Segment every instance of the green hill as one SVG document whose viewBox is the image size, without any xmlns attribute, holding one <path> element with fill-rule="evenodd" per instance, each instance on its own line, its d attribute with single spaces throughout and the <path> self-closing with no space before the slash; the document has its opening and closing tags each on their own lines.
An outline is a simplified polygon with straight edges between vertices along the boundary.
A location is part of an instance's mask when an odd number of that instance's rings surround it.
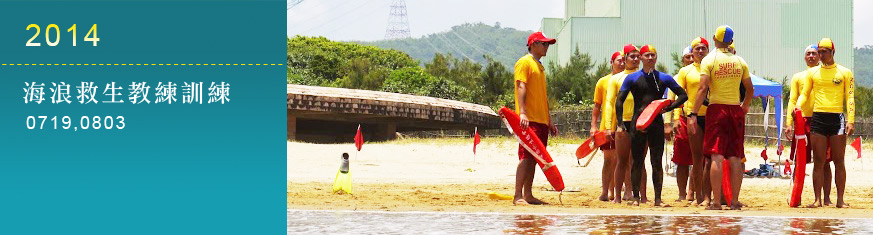
<svg viewBox="0 0 873 235">
<path fill-rule="evenodd" d="M 427 35 L 420 38 L 414 38 L 395 40 L 384 40 L 368 42 L 356 42 L 361 44 L 370 45 L 402 51 L 423 64 L 432 61 L 435 53 L 450 54 L 457 58 L 467 58 L 483 65 L 488 63 L 483 55 L 488 54 L 505 66 L 512 67 L 518 58 L 527 53 L 525 45 L 527 37 L 533 31 L 523 31 L 512 28 L 501 28 L 498 22 L 493 26 L 481 23 L 456 25 L 449 31 Z"/>
<path fill-rule="evenodd" d="M 862 47 L 854 49 L 854 73 L 857 85 L 868 87 L 873 86 L 873 46 L 869 45 Z"/>
</svg>

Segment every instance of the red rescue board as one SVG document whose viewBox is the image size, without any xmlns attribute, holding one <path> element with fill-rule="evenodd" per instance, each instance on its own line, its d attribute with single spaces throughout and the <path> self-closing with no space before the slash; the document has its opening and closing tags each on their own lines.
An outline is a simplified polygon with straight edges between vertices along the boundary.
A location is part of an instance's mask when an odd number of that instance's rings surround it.
<svg viewBox="0 0 873 235">
<path fill-rule="evenodd" d="M 636 124 L 636 130 L 644 130 L 655 120 L 657 116 L 661 114 L 660 110 L 662 110 L 674 101 L 667 99 L 660 99 L 651 102 L 642 112 L 638 118 Z"/>
<path fill-rule="evenodd" d="M 503 106 L 498 112 L 507 128 L 510 130 L 517 139 L 522 147 L 526 149 L 535 159 L 545 175 L 547 179 L 556 191 L 563 191 L 564 187 L 564 183 L 561 175 L 558 169 L 550 155 L 546 150 L 546 148 L 537 136 L 532 128 L 522 129 L 520 125 L 520 118 L 513 110 Z"/>
</svg>

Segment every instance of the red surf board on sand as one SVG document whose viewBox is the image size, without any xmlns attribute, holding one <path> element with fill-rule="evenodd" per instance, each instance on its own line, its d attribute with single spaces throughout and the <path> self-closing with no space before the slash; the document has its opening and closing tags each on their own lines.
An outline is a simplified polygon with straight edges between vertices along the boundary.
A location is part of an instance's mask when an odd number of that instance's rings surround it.
<svg viewBox="0 0 873 235">
<path fill-rule="evenodd" d="M 806 159 L 807 161 L 806 151 L 801 151 L 807 148 L 807 137 L 802 130 L 806 130 L 806 124 L 804 118 L 795 118 L 795 144 L 797 151 L 794 151 L 795 155 L 794 157 L 795 161 L 795 165 L 793 179 L 792 190 L 789 201 L 789 207 L 796 207 L 800 206 L 805 177 Z M 799 109 L 795 109 L 794 113 L 795 117 L 802 117 L 802 113 Z"/>
<path fill-rule="evenodd" d="M 671 104 L 674 101 L 667 99 L 660 99 L 651 102 L 641 113 L 637 120 L 636 126 L 637 130 L 643 130 L 646 128 L 656 119 L 657 115 L 660 115 L 660 111 L 664 108 Z"/>
<path fill-rule="evenodd" d="M 604 132 L 598 131 L 583 142 L 577 149 L 575 153 L 577 159 L 581 159 L 586 157 L 594 153 L 596 149 L 603 145 L 607 143 L 606 136 Z"/>
<path fill-rule="evenodd" d="M 503 106 L 498 112 L 507 128 L 512 132 L 519 142 L 521 146 L 525 148 L 535 159 L 545 175 L 547 179 L 556 191 L 563 191 L 564 187 L 564 183 L 561 175 L 557 167 L 554 163 L 550 155 L 541 141 L 536 135 L 533 129 L 529 127 L 527 129 L 523 130 L 520 125 L 520 118 L 513 110 Z"/>
</svg>

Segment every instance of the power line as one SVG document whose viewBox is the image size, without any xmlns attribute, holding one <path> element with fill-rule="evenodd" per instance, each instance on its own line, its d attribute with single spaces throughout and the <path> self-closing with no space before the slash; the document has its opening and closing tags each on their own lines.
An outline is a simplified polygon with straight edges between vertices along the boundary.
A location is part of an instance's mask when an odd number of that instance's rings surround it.
<svg viewBox="0 0 873 235">
<path fill-rule="evenodd" d="M 441 51 L 442 50 L 437 49 L 435 45 L 428 39 L 428 35 L 427 37 L 426 35 L 421 38 L 423 39 L 429 44 L 432 49 L 434 49 L 434 53 L 437 53 L 446 54 Z"/>
<path fill-rule="evenodd" d="M 464 54 L 462 50 L 460 50 L 449 40 L 442 34 L 435 34 L 437 35 L 443 38 L 441 39 L 450 47 L 466 58 L 472 61 L 475 61 L 465 54 Z"/>
<path fill-rule="evenodd" d="M 331 27 L 333 28 L 327 28 L 330 30 L 324 30 L 322 34 L 323 35 L 329 35 L 339 30 L 348 28 L 348 27 L 362 23 L 366 23 L 366 21 L 364 20 L 360 20 L 371 16 L 368 14 L 365 15 L 357 17 L 350 21 L 353 23 L 347 24 L 336 24 Z M 371 12 L 362 11 L 359 11 L 348 14 L 347 16 L 351 16 L 356 14 L 365 13 L 369 13 Z M 356 30 L 366 29 L 366 27 L 357 27 Z M 379 1 L 367 1 L 370 3 L 377 2 L 381 2 Z M 345 31 L 346 34 L 349 31 Z M 363 7 L 361 8 L 365 8 L 367 7 Z M 378 7 L 381 8 L 381 6 Z M 367 6 L 369 5 L 364 5 Z"/>
<path fill-rule="evenodd" d="M 287 9 L 285 10 L 289 10 L 302 2 L 304 0 L 287 0 Z"/>
<path fill-rule="evenodd" d="M 468 41 L 452 30 L 450 31 L 457 37 L 463 41 L 474 49 L 478 51 L 484 55 L 488 54 L 473 44 Z"/>
<path fill-rule="evenodd" d="M 360 1 L 361 4 L 355 6 L 346 11 L 341 14 L 337 14 L 336 17 L 329 19 L 331 20 L 325 21 L 323 23 L 313 27 L 311 27 L 305 30 L 299 31 L 304 33 L 316 29 L 320 28 L 323 26 L 336 22 L 336 20 L 340 19 L 347 16 L 352 12 L 356 10 L 361 10 L 363 6 L 370 3 L 374 2 L 376 1 Z"/>
</svg>

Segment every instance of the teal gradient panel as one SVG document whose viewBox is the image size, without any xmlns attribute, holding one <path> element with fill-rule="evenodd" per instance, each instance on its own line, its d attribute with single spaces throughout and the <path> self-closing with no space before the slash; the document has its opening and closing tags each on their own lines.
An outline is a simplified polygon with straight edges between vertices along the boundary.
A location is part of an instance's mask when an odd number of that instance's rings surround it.
<svg viewBox="0 0 873 235">
<path fill-rule="evenodd" d="M 0 1 L 0 64 L 276 64 L 256 66 L 156 66 L 0 66 L 0 234 L 279 234 L 285 232 L 286 143 L 285 62 L 286 58 L 285 1 Z M 73 130 L 55 129 L 49 119 L 40 131 L 27 129 L 27 116 L 69 116 L 77 127 L 82 116 L 124 116 L 125 129 Z M 98 87 L 96 101 L 109 100 L 103 93 L 105 85 L 111 81 L 124 88 L 121 92 L 125 103 L 79 104 L 75 87 L 81 82 L 94 82 Z M 183 104 L 182 101 L 182 82 L 203 82 L 203 104 Z M 149 97 L 151 104 L 131 104 L 127 98 L 131 82 L 145 82 L 151 87 Z M 52 104 L 49 98 L 51 82 L 71 84 L 72 104 Z M 178 83 L 176 102 L 155 104 L 155 88 L 159 82 Z M 207 103 L 210 83 L 230 83 L 230 101 L 224 104 Z M 24 102 L 26 82 L 45 83 L 46 100 L 40 104 Z M 46 45 L 46 27 L 56 23 L 60 30 L 59 45 L 52 47 Z M 25 30 L 28 24 L 38 24 L 42 32 L 32 41 L 42 43 L 41 47 L 24 47 L 36 30 Z M 97 24 L 98 46 L 83 40 L 93 24 Z M 72 46 L 72 34 L 66 31 L 73 24 L 77 25 L 77 46 Z M 54 41 L 54 29 L 49 37 Z"/>
</svg>

